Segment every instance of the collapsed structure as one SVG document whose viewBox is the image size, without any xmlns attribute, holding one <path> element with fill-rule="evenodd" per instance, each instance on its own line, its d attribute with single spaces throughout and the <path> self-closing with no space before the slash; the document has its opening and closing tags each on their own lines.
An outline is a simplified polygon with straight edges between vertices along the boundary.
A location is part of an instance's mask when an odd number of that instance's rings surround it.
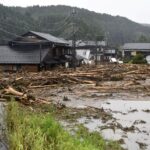
<svg viewBox="0 0 150 150">
<path fill-rule="evenodd" d="M 85 64 L 90 64 L 91 61 L 95 61 L 97 63 L 106 62 L 110 62 L 110 60 L 112 57 L 116 57 L 117 51 L 115 50 L 117 49 L 111 48 L 107 45 L 106 41 L 87 41 L 79 40 L 77 41 L 76 42 L 76 51 L 78 63 L 82 60 L 83 60 Z"/>
</svg>

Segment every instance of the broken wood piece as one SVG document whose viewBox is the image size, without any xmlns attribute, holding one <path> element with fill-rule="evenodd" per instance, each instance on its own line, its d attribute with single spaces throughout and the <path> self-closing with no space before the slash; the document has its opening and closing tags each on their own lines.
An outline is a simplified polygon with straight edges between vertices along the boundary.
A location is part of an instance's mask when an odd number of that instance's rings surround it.
<svg viewBox="0 0 150 150">
<path fill-rule="evenodd" d="M 0 98 L 0 102 L 6 102 L 8 100 L 4 98 Z"/>
<path fill-rule="evenodd" d="M 39 99 L 35 101 L 36 103 L 41 104 L 51 104 L 51 102 L 49 101 L 44 100 L 40 99 Z"/>
<path fill-rule="evenodd" d="M 126 87 L 127 87 L 135 85 L 139 85 L 140 83 L 135 81 L 131 81 L 123 85 Z"/>
<path fill-rule="evenodd" d="M 22 77 L 18 77 L 20 78 L 16 78 L 15 81 L 18 81 L 24 78 Z"/>
<path fill-rule="evenodd" d="M 27 98 L 27 94 L 23 94 L 25 93 L 20 92 L 9 86 L 6 90 L 5 88 L 4 90 L 7 94 L 11 94 L 17 96 L 21 96 L 21 97 L 26 99 Z"/>
<path fill-rule="evenodd" d="M 57 87 L 59 85 L 57 84 L 54 84 L 50 85 L 44 85 L 40 86 L 42 85 L 36 86 L 29 85 L 28 88 L 32 89 L 41 88 L 53 87 Z"/>
</svg>

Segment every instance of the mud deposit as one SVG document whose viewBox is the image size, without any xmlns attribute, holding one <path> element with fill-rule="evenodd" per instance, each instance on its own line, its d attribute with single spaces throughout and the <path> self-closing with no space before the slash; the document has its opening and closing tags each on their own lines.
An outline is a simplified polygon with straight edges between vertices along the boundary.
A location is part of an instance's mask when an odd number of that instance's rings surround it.
<svg viewBox="0 0 150 150">
<path fill-rule="evenodd" d="M 95 113 L 91 112 L 91 116 L 86 109 L 86 114 L 82 114 L 83 115 L 77 117 L 75 122 L 70 122 L 63 121 L 63 125 L 68 128 L 74 128 L 78 124 L 82 124 L 91 131 L 97 131 L 101 133 L 104 138 L 110 140 L 117 141 L 121 144 L 124 149 L 133 150 L 149 150 L 150 148 L 150 126 L 149 128 L 150 120 L 150 102 L 148 101 L 132 101 L 116 100 L 112 100 L 108 99 L 108 100 L 102 102 L 102 101 L 97 102 L 97 108 L 95 109 L 101 109 L 99 110 L 104 112 L 103 113 L 99 112 L 95 115 Z M 104 114 L 105 114 L 106 118 L 105 119 L 100 116 Z M 74 114 L 75 114 L 72 110 L 72 118 Z M 92 107 L 93 108 L 94 107 L 90 105 L 90 107 Z M 81 113 L 81 110 L 79 110 L 80 112 Z M 111 117 L 106 117 L 109 116 Z"/>
<path fill-rule="evenodd" d="M 105 139 L 118 141 L 122 146 L 124 149 L 133 150 L 139 150 L 143 149 L 148 150 L 150 149 L 150 114 L 150 98 L 148 97 L 144 97 L 136 95 L 129 96 L 128 94 L 121 94 L 111 95 L 111 96 L 107 93 L 102 94 L 102 93 L 98 95 L 92 95 L 93 98 L 87 99 L 87 97 L 78 99 L 78 96 L 74 95 L 73 96 L 69 95 L 68 95 L 67 99 L 61 101 L 68 107 L 71 108 L 76 108 L 81 115 L 79 115 L 76 119 L 77 123 L 76 121 L 75 125 L 79 124 L 83 124 L 86 127 L 91 131 L 96 131 L 100 132 Z M 66 126 L 70 127 L 70 121 L 69 124 L 67 122 Z M 84 114 L 81 113 L 84 109 L 86 113 Z M 91 111 L 91 109 L 96 109 L 96 111 Z M 71 115 L 74 114 L 72 115 L 76 114 L 72 112 Z M 87 95 L 91 95 L 88 92 Z M 125 97 L 121 99 L 121 97 Z M 59 99 L 58 96 L 57 99 Z M 73 100 L 76 99 L 76 101 Z"/>
<path fill-rule="evenodd" d="M 4 117 L 4 104 L 2 103 L 0 103 L 0 150 L 7 150 L 8 149 L 6 144 L 5 137 L 5 130 Z"/>
<path fill-rule="evenodd" d="M 83 123 L 86 127 L 93 131 L 95 130 L 100 132 L 103 136 L 106 139 L 110 139 L 119 141 L 122 145 L 125 148 L 129 150 L 136 150 L 145 149 L 149 150 L 150 148 L 150 126 L 149 128 L 150 120 L 150 102 L 148 101 L 133 101 L 113 100 L 107 100 L 97 107 L 102 108 L 107 112 L 111 113 L 113 118 L 105 123 L 104 123 L 100 120 L 91 118 L 91 119 L 83 117 L 83 118 L 78 119 L 78 123 Z"/>
<path fill-rule="evenodd" d="M 150 121 L 150 99 L 149 92 L 141 91 L 143 92 L 137 91 L 116 91 L 110 90 L 104 91 L 98 88 L 96 88 L 92 85 L 85 85 L 81 84 L 81 85 L 68 86 L 58 88 L 58 87 L 51 89 L 48 88 L 38 89 L 34 91 L 37 96 L 44 98 L 57 104 L 63 104 L 65 107 L 64 115 L 61 111 L 59 118 L 63 124 L 67 129 L 76 129 L 77 124 L 82 124 L 86 127 L 91 131 L 98 131 L 105 139 L 117 141 L 121 144 L 124 149 L 133 150 L 150 150 L 150 125 L 149 127 Z M 141 84 L 149 84 L 149 80 L 145 82 L 141 81 Z M 114 84 L 112 82 L 108 82 L 109 86 Z M 120 84 L 118 81 L 116 84 Z"/>
</svg>

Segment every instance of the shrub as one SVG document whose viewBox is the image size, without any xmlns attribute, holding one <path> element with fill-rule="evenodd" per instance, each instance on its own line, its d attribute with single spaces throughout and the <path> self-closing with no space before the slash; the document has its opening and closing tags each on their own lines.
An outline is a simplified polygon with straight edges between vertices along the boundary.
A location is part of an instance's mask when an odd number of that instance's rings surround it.
<svg viewBox="0 0 150 150">
<path fill-rule="evenodd" d="M 50 113 L 34 112 L 27 109 L 21 106 L 15 102 L 12 102 L 8 104 L 7 109 L 7 114 L 6 118 L 7 124 L 7 134 L 10 150 L 105 150 L 109 149 L 114 150 L 120 150 L 122 149 L 118 144 L 117 142 L 106 141 L 98 134 L 100 133 L 89 133 L 84 127 L 80 128 L 79 129 L 76 134 L 72 135 L 68 132 L 63 129 L 61 125 L 57 122 L 55 120 Z M 110 149 L 110 145 L 111 143 L 111 147 Z"/>
<path fill-rule="evenodd" d="M 143 55 L 142 54 L 138 54 L 132 58 L 131 63 L 134 64 L 146 64 L 147 62 Z"/>
</svg>

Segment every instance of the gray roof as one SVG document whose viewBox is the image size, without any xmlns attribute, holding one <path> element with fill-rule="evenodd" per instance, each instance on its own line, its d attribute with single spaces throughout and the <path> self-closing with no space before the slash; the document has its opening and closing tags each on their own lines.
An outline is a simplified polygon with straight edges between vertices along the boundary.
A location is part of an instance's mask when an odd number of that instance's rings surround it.
<svg viewBox="0 0 150 150">
<path fill-rule="evenodd" d="M 123 45 L 123 49 L 126 50 L 150 50 L 150 43 L 127 43 Z"/>
<path fill-rule="evenodd" d="M 91 46 L 95 46 L 96 44 L 96 42 L 94 41 L 84 41 L 80 40 L 76 42 L 76 45 L 79 46 L 88 46 L 86 45 Z M 104 41 L 97 41 L 97 45 L 100 46 L 106 46 L 106 42 Z"/>
<path fill-rule="evenodd" d="M 30 50 L 26 49 L 22 50 L 24 49 L 13 49 L 8 46 L 0 46 L 0 64 L 39 64 L 40 62 L 40 49 L 34 49 Z M 49 50 L 50 49 L 42 49 L 41 54 L 41 62 L 44 59 L 47 54 Z"/>
<path fill-rule="evenodd" d="M 62 44 L 69 45 L 68 41 L 65 40 L 61 38 L 56 38 L 58 37 L 53 36 L 50 34 L 38 32 L 33 31 L 29 31 L 29 32 L 41 37 L 51 42 L 58 43 L 58 44 Z"/>
<path fill-rule="evenodd" d="M 91 46 L 96 46 L 96 42 L 94 41 L 85 41 L 79 40 L 77 41 L 76 42 L 76 46 L 78 47 Z M 106 42 L 104 41 L 97 41 L 97 46 L 106 46 Z M 69 43 L 70 46 L 72 46 L 72 40 L 70 40 Z"/>
</svg>

